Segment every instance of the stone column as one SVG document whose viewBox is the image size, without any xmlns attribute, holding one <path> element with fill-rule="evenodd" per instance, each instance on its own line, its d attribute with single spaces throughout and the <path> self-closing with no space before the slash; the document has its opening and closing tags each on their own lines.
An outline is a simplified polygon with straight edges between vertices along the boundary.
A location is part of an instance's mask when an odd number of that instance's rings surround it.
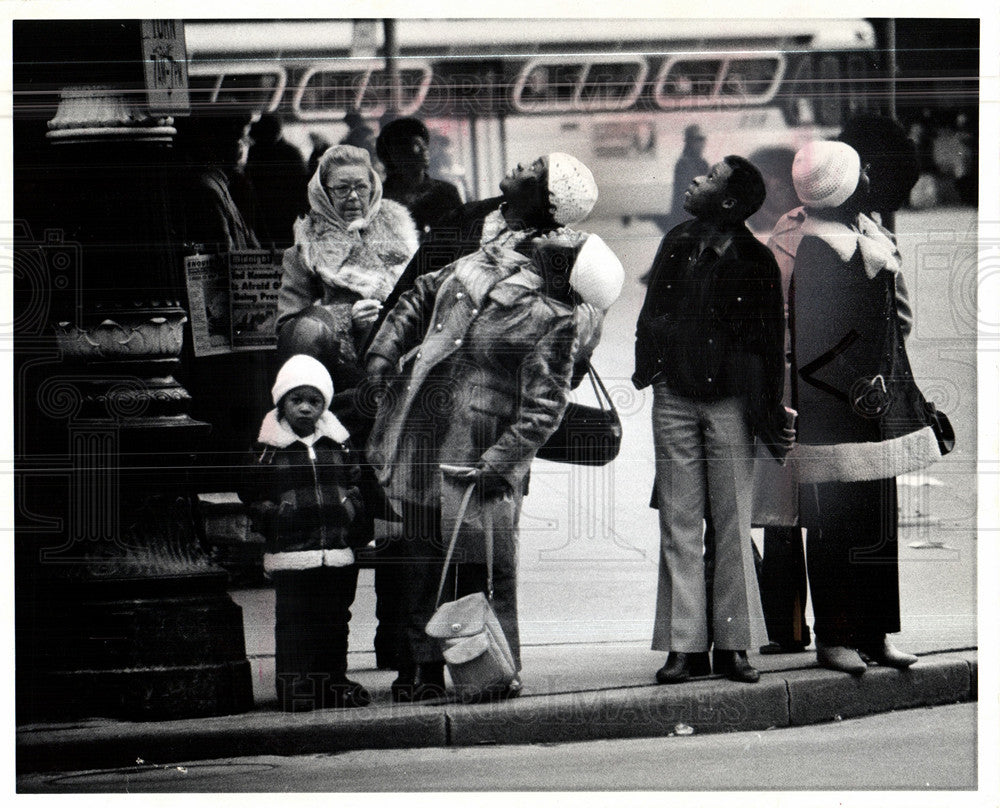
<svg viewBox="0 0 1000 808">
<path fill-rule="evenodd" d="M 124 81 L 61 87 L 59 106 L 48 125 L 47 144 L 34 144 L 35 166 L 22 171 L 14 193 L 33 195 L 28 208 L 45 229 L 45 239 L 31 241 L 33 221 L 23 222 L 15 252 L 25 266 L 37 266 L 41 294 L 54 293 L 41 314 L 15 325 L 18 511 L 16 515 L 17 701 L 19 722 L 101 715 L 134 720 L 176 718 L 236 713 L 252 708 L 251 668 L 246 658 L 241 611 L 226 593 L 227 575 L 211 563 L 198 543 L 185 476 L 194 467 L 211 427 L 189 416 L 191 397 L 178 381 L 186 313 L 182 305 L 181 252 L 171 224 L 171 144 L 175 132 L 171 117 L 151 114 L 132 85 Z M 56 265 L 45 257 L 52 244 L 73 246 L 62 251 L 78 264 L 61 270 L 62 296 L 43 287 Z M 14 302 L 30 311 L 31 289 Z"/>
</svg>

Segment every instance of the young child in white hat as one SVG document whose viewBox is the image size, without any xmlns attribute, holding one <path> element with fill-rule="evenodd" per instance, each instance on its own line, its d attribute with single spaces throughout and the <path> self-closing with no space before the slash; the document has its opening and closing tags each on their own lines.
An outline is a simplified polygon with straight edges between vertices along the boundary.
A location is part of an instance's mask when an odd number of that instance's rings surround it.
<svg viewBox="0 0 1000 808">
<path fill-rule="evenodd" d="M 255 472 L 241 496 L 249 505 L 254 525 L 266 538 L 264 569 L 275 588 L 276 688 L 280 709 L 291 712 L 337 707 L 360 707 L 371 703 L 367 689 L 346 677 L 349 610 L 354 600 L 358 572 L 352 548 L 366 545 L 372 537 L 358 486 L 360 469 L 346 429 L 329 410 L 334 385 L 325 367 L 313 357 L 300 354 L 292 356 L 280 369 L 271 393 L 275 408 L 264 417 L 254 451 Z"/>
</svg>

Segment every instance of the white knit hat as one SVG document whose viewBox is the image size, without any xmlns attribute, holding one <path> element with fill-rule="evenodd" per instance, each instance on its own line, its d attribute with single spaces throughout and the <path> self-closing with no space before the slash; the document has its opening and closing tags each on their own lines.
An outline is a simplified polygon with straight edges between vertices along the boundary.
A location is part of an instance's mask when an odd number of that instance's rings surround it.
<svg viewBox="0 0 1000 808">
<path fill-rule="evenodd" d="M 598 189 L 591 171 L 575 157 L 565 153 L 553 152 L 548 155 L 548 186 L 550 201 L 554 208 L 553 217 L 558 224 L 571 225 L 581 221 L 591 212 L 598 198 Z"/>
<path fill-rule="evenodd" d="M 590 233 L 579 251 L 569 277 L 569 285 L 587 303 L 602 311 L 606 311 L 619 297 L 624 281 L 624 269 L 618 258 L 599 236 Z"/>
<path fill-rule="evenodd" d="M 299 386 L 310 386 L 319 391 L 324 400 L 324 409 L 329 409 L 333 396 L 333 383 L 329 373 L 323 364 L 313 357 L 303 354 L 296 354 L 287 360 L 282 366 L 277 375 L 276 380 L 271 392 L 273 403 L 277 406 L 284 395 Z"/>
<path fill-rule="evenodd" d="M 815 141 L 806 145 L 795 154 L 792 170 L 793 182 L 797 195 L 805 206 L 815 208 L 833 208 L 842 205 L 854 192 L 858 184 L 860 169 L 860 158 L 856 151 L 845 143 L 834 141 Z"/>
</svg>

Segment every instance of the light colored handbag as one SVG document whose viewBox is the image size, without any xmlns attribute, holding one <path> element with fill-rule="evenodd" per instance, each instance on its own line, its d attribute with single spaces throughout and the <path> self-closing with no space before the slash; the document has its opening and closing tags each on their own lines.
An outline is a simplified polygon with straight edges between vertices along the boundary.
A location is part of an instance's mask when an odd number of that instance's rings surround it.
<svg viewBox="0 0 1000 808">
<path fill-rule="evenodd" d="M 439 642 L 456 693 L 463 701 L 471 701 L 508 688 L 517 678 L 516 664 L 503 630 L 492 608 L 493 586 L 493 528 L 491 511 L 487 503 L 483 504 L 483 523 L 486 546 L 487 593 L 477 592 L 448 603 L 440 604 L 448 568 L 452 558 L 466 511 L 476 486 L 475 469 L 463 469 L 459 472 L 472 479 L 463 495 L 447 551 L 435 603 L 435 611 L 425 630 L 428 635 Z"/>
</svg>

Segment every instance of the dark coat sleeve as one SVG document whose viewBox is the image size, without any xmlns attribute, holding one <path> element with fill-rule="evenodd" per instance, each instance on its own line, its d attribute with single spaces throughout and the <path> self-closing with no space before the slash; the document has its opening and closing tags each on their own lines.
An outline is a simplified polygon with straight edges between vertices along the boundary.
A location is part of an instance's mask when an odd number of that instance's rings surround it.
<svg viewBox="0 0 1000 808">
<path fill-rule="evenodd" d="M 785 326 L 784 305 L 780 272 L 771 252 L 762 246 L 760 250 L 755 249 L 746 272 L 746 284 L 744 292 L 750 299 L 747 315 L 734 318 L 733 322 L 738 342 L 743 348 L 746 365 L 746 389 L 748 393 L 748 414 L 755 433 L 767 442 L 771 442 L 780 432 L 784 424 L 782 399 L 784 384 L 784 330 Z"/>
<path fill-rule="evenodd" d="M 413 288 L 417 278 L 437 271 L 478 249 L 484 218 L 498 208 L 503 198 L 497 197 L 457 206 L 437 223 L 412 257 L 384 303 L 378 317 L 372 327 L 362 352 L 368 350 L 383 322 L 403 294 Z"/>
<path fill-rule="evenodd" d="M 376 356 L 384 358 L 394 367 L 403 354 L 422 340 L 433 312 L 437 293 L 443 283 L 451 273 L 449 267 L 437 272 L 418 277 L 412 288 L 402 295 L 398 302 L 388 314 L 371 343 L 365 356 L 365 362 Z"/>
<path fill-rule="evenodd" d="M 635 368 L 632 380 L 635 387 L 641 390 L 649 385 L 660 369 L 658 364 L 659 354 L 658 341 L 651 327 L 652 322 L 657 314 L 658 305 L 664 293 L 663 282 L 663 274 L 677 240 L 686 229 L 686 225 L 678 225 L 662 238 L 649 272 L 649 283 L 636 325 L 634 357 L 635 361 Z"/>
<path fill-rule="evenodd" d="M 572 317 L 563 317 L 536 344 L 520 368 L 517 418 L 483 454 L 481 463 L 506 478 L 512 490 L 516 490 L 527 474 L 531 459 L 537 450 L 558 427 L 567 404 L 573 366 L 573 349 L 577 341 L 576 326 Z"/>
<path fill-rule="evenodd" d="M 273 471 L 269 462 L 274 451 L 260 444 L 256 444 L 246 453 L 239 483 L 238 496 L 247 508 L 247 514 L 255 531 L 268 539 L 274 539 L 275 523 L 279 506 L 269 481 Z"/>
</svg>

